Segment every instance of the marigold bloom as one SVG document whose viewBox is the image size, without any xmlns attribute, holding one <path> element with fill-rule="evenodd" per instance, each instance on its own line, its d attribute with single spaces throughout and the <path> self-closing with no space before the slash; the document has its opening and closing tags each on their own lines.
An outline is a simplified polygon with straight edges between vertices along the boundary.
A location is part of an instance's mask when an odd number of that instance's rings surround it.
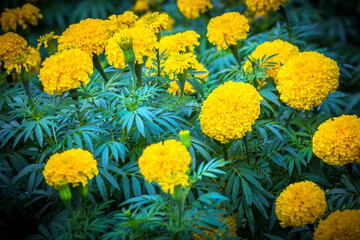
<svg viewBox="0 0 360 240">
<path fill-rule="evenodd" d="M 61 35 L 58 40 L 58 49 L 61 51 L 68 48 L 70 46 L 78 46 L 84 51 L 89 53 L 93 53 L 99 55 L 103 53 L 107 41 L 111 33 L 108 27 L 106 20 L 96 19 L 92 19 L 88 18 L 80 21 L 80 23 L 70 25 Z"/>
<path fill-rule="evenodd" d="M 268 77 L 272 77 L 275 83 L 277 83 L 277 74 L 279 69 L 283 65 L 292 57 L 299 53 L 299 49 L 295 46 L 285 41 L 278 39 L 271 42 L 267 41 L 257 46 L 250 56 L 250 59 L 259 60 L 261 61 L 266 54 L 266 58 L 276 54 L 277 55 L 267 61 L 270 62 L 276 63 L 276 65 L 272 67 L 266 67 L 270 70 L 266 71 Z M 252 71 L 252 65 L 250 60 L 247 60 L 242 68 L 245 70 Z"/>
<path fill-rule="evenodd" d="M 275 11 L 279 9 L 281 7 L 279 6 L 284 6 L 284 4 L 289 0 L 246 0 L 246 3 L 248 10 L 261 14 L 267 13 L 267 12 L 271 11 Z"/>
<path fill-rule="evenodd" d="M 225 84 L 218 87 L 212 91 L 203 103 L 200 116 L 199 115 L 201 128 L 204 134 L 221 142 L 222 143 L 226 143 L 230 140 L 242 138 L 246 133 L 252 129 L 251 127 L 260 114 L 260 102 L 262 98 L 255 88 L 249 83 L 227 81 Z"/>
<path fill-rule="evenodd" d="M 195 19 L 199 17 L 200 15 L 200 13 L 204 13 L 213 8 L 213 6 L 210 2 L 210 0 L 177 0 L 177 5 L 180 12 L 187 18 L 191 19 Z"/>
<path fill-rule="evenodd" d="M 248 21 L 246 17 L 237 12 L 229 12 L 219 16 L 211 19 L 207 27 L 207 35 L 209 42 L 213 44 L 218 46 L 218 50 L 227 49 L 231 45 L 237 45 L 238 40 L 243 39 L 244 41 L 247 37 L 247 33 L 250 27 L 249 26 Z"/>
<path fill-rule="evenodd" d="M 313 153 L 320 158 L 325 162 L 332 165 L 342 166 L 346 164 L 355 162 L 360 163 L 360 118 L 355 115 L 342 115 L 342 116 L 333 118 L 328 120 L 320 125 L 314 135 L 313 140 Z"/>
<path fill-rule="evenodd" d="M 174 81 L 170 81 L 169 85 L 170 85 L 168 89 L 167 90 L 168 92 L 173 94 L 173 96 L 180 94 L 180 90 L 178 85 L 176 81 L 174 79 L 173 75 L 169 75 L 169 78 Z M 205 81 L 207 81 L 208 73 L 208 72 L 201 63 L 196 63 L 193 68 L 195 70 L 198 72 L 205 72 L 207 73 L 195 75 L 195 77 L 203 79 Z M 184 93 L 187 94 L 195 92 L 195 89 L 191 88 L 193 87 L 187 80 L 185 83 L 184 89 Z M 190 73 L 187 74 L 190 75 Z"/>
<path fill-rule="evenodd" d="M 192 53 L 186 53 L 182 54 L 178 53 L 179 54 L 173 54 L 165 60 L 164 67 L 163 71 L 169 75 L 173 73 L 176 74 L 180 74 L 190 68 L 194 68 L 198 65 L 198 61 L 196 60 L 196 56 Z"/>
<path fill-rule="evenodd" d="M 1 26 L 4 32 L 12 31 L 16 31 L 17 29 L 17 25 L 22 26 L 22 29 L 26 29 L 27 25 L 27 24 L 36 25 L 38 24 L 38 20 L 43 18 L 43 16 L 40 12 L 39 8 L 38 8 L 33 5 L 29 3 L 25 3 L 20 9 L 20 7 L 13 9 L 6 8 L 4 12 L 3 11 L 0 18 Z"/>
<path fill-rule="evenodd" d="M 151 59 L 156 56 L 156 50 L 158 46 L 157 38 L 152 30 L 143 26 L 137 26 L 133 28 L 124 29 L 119 32 L 114 34 L 114 36 L 109 39 L 106 48 L 106 53 L 109 64 L 116 68 L 121 69 L 125 67 L 126 65 L 122 49 L 118 44 L 124 39 L 132 38 L 132 46 L 135 56 L 137 63 L 141 64 L 144 62 L 142 57 L 147 57 Z"/>
<path fill-rule="evenodd" d="M 65 182 L 72 183 L 73 186 L 77 186 L 81 183 L 85 187 L 88 183 L 88 179 L 92 178 L 98 174 L 97 163 L 92 154 L 88 151 L 80 149 L 70 149 L 72 150 L 67 150 L 61 153 L 57 153 L 51 156 L 45 165 L 43 173 L 45 180 L 48 185 L 52 186 L 56 189 L 58 189 L 58 184 Z"/>
<path fill-rule="evenodd" d="M 108 21 L 107 19 L 106 22 L 108 28 L 112 35 L 117 32 L 125 28 L 133 27 L 138 18 L 137 14 L 136 16 L 132 11 L 125 11 L 124 13 L 120 15 L 116 15 L 114 14 L 108 17 Z"/>
<path fill-rule="evenodd" d="M 280 225 L 284 228 L 288 226 L 295 227 L 302 227 L 307 224 L 313 224 L 315 221 L 323 216 L 326 210 L 327 204 L 325 196 L 325 192 L 318 186 L 313 182 L 305 180 L 305 181 L 295 183 L 288 185 L 286 189 L 282 191 L 276 200 L 275 207 L 275 212 L 280 222 Z"/>
<path fill-rule="evenodd" d="M 79 49 L 71 49 L 60 52 L 45 59 L 42 64 L 42 68 L 40 70 L 39 79 L 44 87 L 44 91 L 51 95 L 56 94 L 60 94 L 71 89 L 75 89 L 81 85 L 81 81 L 84 85 L 90 82 L 90 76 L 93 72 L 93 64 L 91 56 L 87 53 Z"/>
<path fill-rule="evenodd" d="M 188 177 L 186 173 L 189 169 L 189 165 L 191 161 L 191 157 L 185 146 L 180 142 L 174 139 L 168 140 L 147 146 L 144 150 L 138 162 L 140 172 L 148 182 L 156 181 L 162 188 L 164 192 L 170 192 L 171 195 L 174 191 L 174 187 L 177 185 L 188 186 Z"/>
<path fill-rule="evenodd" d="M 145 12 L 150 10 L 150 8 L 149 4 L 150 0 L 136 0 L 135 4 L 133 8 L 134 11 L 139 12 Z"/>
<path fill-rule="evenodd" d="M 176 53 L 193 53 L 195 48 L 195 46 L 199 46 L 199 41 L 200 35 L 195 32 L 196 31 L 191 30 L 180 33 L 178 33 L 171 35 L 163 36 L 160 40 L 160 45 L 159 50 L 162 54 L 165 50 L 166 52 L 166 56 L 168 57 L 173 54 Z"/>
<path fill-rule="evenodd" d="M 10 32 L 4 34 L 0 36 L 0 62 L 5 62 L 9 59 L 25 51 L 27 47 L 27 41 L 22 37 L 16 33 Z"/>
<path fill-rule="evenodd" d="M 152 13 L 147 13 L 142 16 L 141 17 L 136 23 L 138 25 L 140 25 L 149 28 L 154 32 L 157 33 L 164 29 L 168 26 L 169 17 L 167 14 L 156 12 Z"/>
<path fill-rule="evenodd" d="M 10 73 L 14 68 L 16 72 L 20 74 L 23 67 L 24 68 L 26 72 L 27 71 L 33 72 L 39 68 L 41 61 L 41 59 L 40 52 L 38 51 L 34 48 L 30 46 L 27 46 L 23 51 L 22 53 L 14 55 L 5 61 L 4 62 L 4 67 L 7 71 L 7 73 Z"/>
<path fill-rule="evenodd" d="M 236 217 L 232 215 L 228 215 L 227 217 L 223 218 L 219 218 L 220 221 L 225 223 L 227 226 L 229 230 L 229 235 L 226 236 L 229 237 L 237 237 L 237 219 Z M 212 239 L 217 239 L 215 236 L 214 232 L 217 232 L 217 229 L 212 229 L 212 231 L 208 230 L 203 230 L 203 233 L 210 237 Z M 196 240 L 206 240 L 209 239 L 204 236 L 194 232 L 192 234 L 193 239 Z M 223 231 L 219 233 L 219 238 L 227 232 L 224 229 Z M 224 214 L 216 214 L 220 217 L 224 217 Z M 194 226 L 197 228 L 205 228 L 207 227 L 199 226 Z"/>
<path fill-rule="evenodd" d="M 320 220 L 318 225 L 315 229 L 314 236 L 314 240 L 327 240 L 331 239 L 344 240 L 355 240 L 359 239 L 360 233 L 360 210 L 345 210 L 341 212 L 338 210 L 328 215 L 324 220 Z"/>
<path fill-rule="evenodd" d="M 301 110 L 308 110 L 321 104 L 330 92 L 334 92 L 337 88 L 339 84 L 339 68 L 334 60 L 324 56 L 325 55 L 315 52 L 304 52 L 295 56 L 283 65 L 278 72 L 277 78 L 278 80 L 277 88 L 280 94 L 280 99 L 293 108 Z"/>
<path fill-rule="evenodd" d="M 162 14 L 164 14 L 168 16 L 168 22 L 166 26 L 165 25 L 164 30 L 170 31 L 174 29 L 175 19 L 174 19 L 167 13 L 163 12 Z"/>
<path fill-rule="evenodd" d="M 54 35 L 54 34 L 53 30 L 52 32 L 45 34 L 39 37 L 38 42 L 37 49 L 39 50 L 42 44 L 43 46 L 44 44 L 44 48 L 47 48 L 48 47 L 48 43 L 54 39 L 58 38 L 60 36 Z"/>
</svg>

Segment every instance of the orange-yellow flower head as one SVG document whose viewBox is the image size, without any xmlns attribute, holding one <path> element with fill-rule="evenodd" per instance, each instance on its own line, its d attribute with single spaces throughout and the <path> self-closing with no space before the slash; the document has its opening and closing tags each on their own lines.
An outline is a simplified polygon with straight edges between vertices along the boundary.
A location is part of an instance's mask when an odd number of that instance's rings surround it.
<svg viewBox="0 0 360 240">
<path fill-rule="evenodd" d="M 106 20 L 96 19 L 92 19 L 88 18 L 80 21 L 80 23 L 70 25 L 61 35 L 58 40 L 58 46 L 59 52 L 72 46 L 76 46 L 80 47 L 84 51 L 93 54 L 99 55 L 103 53 L 107 41 L 111 33 L 108 27 Z"/>
<path fill-rule="evenodd" d="M 227 49 L 231 45 L 237 45 L 238 40 L 243 39 L 244 41 L 247 37 L 247 33 L 250 27 L 249 26 L 248 21 L 246 17 L 237 12 L 229 12 L 219 16 L 211 19 L 207 27 L 207 35 L 209 42 L 216 46 L 218 46 L 218 50 Z"/>
<path fill-rule="evenodd" d="M 270 62 L 276 63 L 276 65 L 271 67 L 267 67 L 269 71 L 266 71 L 268 77 L 272 77 L 275 83 L 277 83 L 277 74 L 281 66 L 285 64 L 289 59 L 299 53 L 299 49 L 295 46 L 285 41 L 279 39 L 271 42 L 268 41 L 261 44 L 256 47 L 256 48 L 249 57 L 250 59 L 259 60 L 261 61 L 266 54 L 266 58 L 276 54 L 277 55 L 267 61 Z M 243 69 L 252 72 L 252 65 L 249 59 L 244 63 Z"/>
<path fill-rule="evenodd" d="M 51 156 L 45 166 L 43 173 L 45 180 L 48 185 L 52 186 L 56 189 L 58 189 L 58 184 L 64 182 L 70 183 L 74 186 L 78 186 L 80 183 L 85 187 L 88 183 L 88 179 L 92 178 L 98 174 L 97 163 L 92 154 L 88 151 L 80 149 L 71 149 L 61 153 L 57 153 Z"/>
<path fill-rule="evenodd" d="M 58 36 L 54 35 L 54 34 L 53 30 L 52 32 L 45 34 L 39 37 L 38 42 L 37 49 L 39 50 L 42 44 L 43 46 L 44 44 L 44 48 L 47 48 L 50 41 L 52 41 L 56 38 L 58 38 Z"/>
<path fill-rule="evenodd" d="M 335 91 L 339 84 L 339 67 L 335 61 L 317 52 L 303 52 L 293 57 L 282 66 L 278 72 L 277 79 L 277 88 L 280 94 L 280 99 L 293 108 L 300 110 L 308 110 L 321 104 L 328 94 Z"/>
<path fill-rule="evenodd" d="M 75 49 L 71 49 L 60 52 L 45 59 L 42 64 L 42 68 L 40 70 L 39 79 L 44 87 L 44 91 L 51 95 L 56 94 L 60 94 L 71 89 L 75 89 L 81 85 L 81 83 L 85 85 L 90 82 L 90 76 L 93 72 L 93 64 L 91 56 L 88 53 L 76 48 Z"/>
<path fill-rule="evenodd" d="M 38 70 L 39 66 L 40 66 L 41 60 L 40 52 L 34 48 L 30 46 L 28 46 L 19 54 L 14 55 L 5 61 L 4 62 L 4 67 L 7 71 L 7 73 L 9 73 L 13 70 L 20 74 L 23 68 L 24 70 L 28 72 L 33 72 L 37 70 Z"/>
<path fill-rule="evenodd" d="M 170 192 L 171 195 L 174 191 L 174 187 L 178 185 L 187 186 L 188 184 L 188 176 L 186 173 L 189 169 L 189 165 L 191 161 L 191 157 L 190 154 L 184 145 L 180 142 L 174 139 L 168 140 L 147 146 L 144 150 L 138 162 L 140 172 L 148 182 L 156 181 L 162 188 L 164 192 Z"/>
<path fill-rule="evenodd" d="M 320 158 L 325 162 L 332 165 L 342 166 L 346 164 L 355 162 L 360 164 L 360 118 L 355 115 L 342 115 L 342 116 L 333 118 L 328 120 L 320 125 L 314 135 L 313 140 L 313 150 L 314 154 Z"/>
<path fill-rule="evenodd" d="M 132 11 L 125 11 L 124 13 L 120 15 L 116 15 L 114 14 L 108 17 L 108 18 L 106 21 L 107 26 L 112 35 L 115 33 L 120 31 L 125 28 L 133 27 L 138 18 L 137 14 L 136 16 Z"/>
<path fill-rule="evenodd" d="M 132 47 L 135 54 L 136 62 L 140 64 L 144 62 L 142 57 L 147 57 L 151 60 L 156 54 L 156 50 L 158 46 L 157 38 L 152 30 L 143 26 L 134 26 L 136 27 L 121 30 L 120 32 L 114 34 L 114 36 L 109 39 L 106 48 L 106 53 L 109 64 L 116 68 L 121 69 L 126 66 L 125 60 L 122 49 L 119 45 L 124 40 L 132 39 Z"/>
<path fill-rule="evenodd" d="M 345 210 L 341 212 L 338 210 L 328 215 L 324 220 L 320 220 L 318 225 L 315 229 L 314 236 L 313 240 L 327 240 L 331 239 L 342 240 L 358 240 L 360 235 L 360 210 Z"/>
<path fill-rule="evenodd" d="M 251 127 L 260 114 L 260 102 L 262 98 L 256 89 L 249 83 L 227 81 L 225 84 L 218 87 L 212 91 L 204 102 L 199 116 L 201 128 L 204 134 L 222 143 L 226 143 L 230 140 L 234 140 L 242 138 L 246 133 L 252 129 Z"/>
<path fill-rule="evenodd" d="M 27 46 L 27 41 L 22 37 L 16 33 L 10 32 L 4 34 L 0 36 L 0 65 L 1 67 L 1 62 L 5 62 L 11 58 L 15 57 L 17 55 L 21 54 L 26 50 Z"/>
<path fill-rule="evenodd" d="M 174 73 L 175 75 L 184 73 L 187 69 L 191 68 L 195 68 L 198 64 L 198 60 L 197 62 L 196 57 L 193 53 L 186 53 L 182 54 L 178 53 L 179 54 L 173 54 L 165 60 L 164 67 L 164 72 L 169 75 Z"/>
<path fill-rule="evenodd" d="M 246 0 L 246 4 L 249 11 L 257 13 L 259 14 L 263 14 L 266 13 L 270 11 L 274 11 L 279 10 L 280 6 L 284 6 L 284 5 L 288 0 Z"/>
<path fill-rule="evenodd" d="M 199 41 L 200 35 L 195 32 L 196 31 L 191 30 L 180 33 L 175 33 L 177 34 L 163 36 L 160 40 L 160 45 L 159 50 L 161 54 L 165 51 L 167 57 L 175 53 L 194 53 L 195 46 L 199 46 Z"/>
<path fill-rule="evenodd" d="M 191 19 L 195 19 L 199 17 L 200 15 L 200 13 L 204 13 L 213 8 L 213 6 L 210 2 L 210 0 L 177 0 L 177 5 L 180 12 L 187 18 Z"/>
<path fill-rule="evenodd" d="M 134 11 L 139 12 L 145 12 L 150 10 L 150 8 L 149 4 L 150 0 L 136 0 L 135 4 L 133 8 Z"/>
<path fill-rule="evenodd" d="M 320 218 L 324 215 L 326 210 L 327 204 L 325 196 L 325 192 L 318 186 L 313 182 L 305 180 L 305 181 L 295 183 L 291 184 L 283 191 L 280 194 L 276 200 L 275 207 L 275 212 L 279 221 L 280 221 L 280 225 L 284 228 L 288 226 L 295 227 L 302 227 L 307 224 L 313 224 L 316 220 Z"/>
<path fill-rule="evenodd" d="M 13 9 L 6 8 L 4 12 L 1 13 L 0 21 L 1 25 L 2 28 L 4 32 L 13 31 L 18 31 L 17 26 L 21 26 L 23 28 L 21 29 L 26 29 L 27 25 L 29 24 L 33 25 L 37 25 L 38 24 L 38 20 L 43 18 L 43 16 L 40 12 L 39 8 L 38 8 L 33 5 L 29 3 L 25 3 L 20 9 L 20 7 Z"/>
<path fill-rule="evenodd" d="M 169 19 L 169 15 L 163 13 L 155 12 L 153 13 L 147 13 L 142 16 L 141 17 L 136 23 L 138 25 L 140 25 L 149 28 L 154 32 L 157 33 L 164 29 L 168 26 Z"/>
</svg>

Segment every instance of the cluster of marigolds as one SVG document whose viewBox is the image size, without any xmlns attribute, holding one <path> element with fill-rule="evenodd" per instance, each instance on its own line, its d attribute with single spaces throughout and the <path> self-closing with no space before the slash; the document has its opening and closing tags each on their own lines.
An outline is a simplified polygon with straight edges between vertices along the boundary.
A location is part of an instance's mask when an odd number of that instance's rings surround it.
<svg viewBox="0 0 360 240">
<path fill-rule="evenodd" d="M 23 72 L 34 74 L 39 70 L 39 79 L 44 87 L 44 91 L 49 94 L 59 94 L 89 83 L 94 66 L 102 73 L 97 56 L 105 53 L 109 64 L 118 69 L 127 67 L 131 70 L 145 66 L 149 75 L 167 76 L 170 80 L 168 92 L 181 96 L 195 91 L 186 79 L 191 76 L 189 69 L 206 72 L 196 76 L 206 82 L 208 75 L 207 71 L 194 54 L 194 50 L 199 44 L 200 35 L 193 31 L 187 31 L 171 35 L 161 36 L 161 32 L 172 28 L 174 21 L 168 14 L 156 12 L 143 14 L 140 18 L 131 11 L 127 11 L 120 15 L 112 15 L 107 20 L 87 19 L 71 25 L 59 36 L 55 36 L 53 32 L 40 37 L 38 48 L 43 44 L 49 55 L 42 63 L 39 51 L 28 45 L 26 40 L 18 34 L 10 31 L 15 31 L 21 26 L 24 30 L 28 24 L 35 25 L 42 16 L 37 8 L 30 4 L 26 4 L 21 8 L 7 9 L 1 15 L 1 26 L 6 33 L 0 36 L 0 66 L 9 73 L 18 73 L 20 80 Z M 339 86 L 339 67 L 335 61 L 317 52 L 300 52 L 297 47 L 288 42 L 279 39 L 260 44 L 248 58 L 242 68 L 245 74 L 252 74 L 255 62 L 266 56 L 274 56 L 269 60 L 275 64 L 266 71 L 267 76 L 273 79 L 282 101 L 293 108 L 307 111 L 321 104 Z M 309 181 L 301 181 L 288 186 L 276 199 L 276 214 L 282 227 L 302 227 L 321 219 L 314 233 L 314 239 L 338 239 L 354 239 L 360 235 L 360 210 L 349 210 L 333 212 L 322 221 L 327 205 L 324 191 L 314 183 Z M 223 144 L 244 137 L 260 114 L 260 103 L 262 99 L 258 91 L 262 86 L 254 87 L 251 83 L 227 81 L 212 91 L 202 105 L 200 116 L 200 123 L 203 133 Z M 140 171 L 147 181 L 158 183 L 164 192 L 173 194 L 176 187 L 188 187 L 191 156 L 184 143 L 174 139 L 149 145 L 138 160 Z M 320 125 L 313 138 L 313 153 L 330 165 L 342 166 L 349 163 L 360 163 L 360 119 L 356 116 L 343 115 L 329 120 Z M 70 183 L 74 187 L 80 184 L 85 187 L 90 179 L 98 174 L 97 163 L 90 152 L 80 149 L 72 149 L 50 157 L 43 172 L 46 182 L 58 190 Z M 245 41 L 250 27 L 246 17 L 237 12 L 228 12 L 220 16 L 211 18 L 207 28 L 207 40 L 221 50 L 230 49 L 236 58 L 239 40 Z M 209 0 L 177 0 L 178 8 L 185 17 L 194 19 L 207 12 L 213 7 Z M 259 14 L 277 10 L 285 4 L 286 0 L 273 1 L 245 0 L 249 11 Z M 138 0 L 134 7 L 134 11 L 149 11 L 150 0 Z M 236 235 L 236 221 L 229 220 L 228 224 L 232 225 L 232 234 Z M 141 81 L 137 76 L 132 75 L 134 81 Z M 200 236 L 193 235 L 197 240 Z"/>
</svg>

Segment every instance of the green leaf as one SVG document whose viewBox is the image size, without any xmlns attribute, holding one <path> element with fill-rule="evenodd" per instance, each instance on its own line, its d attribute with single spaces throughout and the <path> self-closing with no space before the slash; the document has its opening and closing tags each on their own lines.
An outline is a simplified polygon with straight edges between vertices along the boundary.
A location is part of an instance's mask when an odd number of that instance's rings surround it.
<svg viewBox="0 0 360 240">
<path fill-rule="evenodd" d="M 245 179 L 241 177 L 241 183 L 243 190 L 243 194 L 244 194 L 247 205 L 251 205 L 252 203 L 252 194 L 251 189 L 248 183 Z"/>
</svg>

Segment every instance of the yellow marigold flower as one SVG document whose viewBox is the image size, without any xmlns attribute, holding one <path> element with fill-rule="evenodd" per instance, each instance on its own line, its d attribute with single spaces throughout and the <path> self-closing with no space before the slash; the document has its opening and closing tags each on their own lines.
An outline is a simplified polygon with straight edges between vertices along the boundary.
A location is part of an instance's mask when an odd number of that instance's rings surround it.
<svg viewBox="0 0 360 240">
<path fill-rule="evenodd" d="M 278 80 L 277 88 L 280 94 L 280 99 L 293 108 L 301 110 L 308 110 L 321 104 L 330 92 L 334 92 L 337 88 L 339 84 L 339 67 L 335 61 L 317 52 L 304 52 L 295 56 L 283 65 L 278 72 L 277 78 Z"/>
<path fill-rule="evenodd" d="M 194 31 L 190 30 L 182 33 L 178 33 L 171 35 L 163 36 L 160 40 L 160 45 L 159 50 L 162 54 L 165 50 L 168 57 L 171 55 L 175 53 L 193 53 L 195 48 L 195 46 L 199 46 L 199 42 L 198 40 L 201 36 Z"/>
<path fill-rule="evenodd" d="M 200 116 L 200 124 L 204 134 L 224 144 L 230 140 L 241 139 L 247 132 L 252 130 L 251 126 L 253 125 L 260 114 L 260 102 L 262 98 L 256 89 L 249 83 L 227 81 L 225 84 L 218 87 L 212 91 L 203 103 Z"/>
<path fill-rule="evenodd" d="M 136 0 L 135 4 L 133 8 L 134 11 L 139 12 L 145 12 L 150 10 L 150 8 L 149 4 L 150 0 Z"/>
<path fill-rule="evenodd" d="M 267 58 L 273 55 L 278 54 L 267 61 L 275 63 L 277 64 L 272 67 L 266 67 L 270 70 L 266 71 L 268 77 L 272 77 L 275 83 L 277 83 L 277 74 L 281 66 L 285 64 L 289 59 L 299 53 L 299 49 L 295 46 L 285 41 L 278 39 L 271 42 L 267 41 L 257 46 L 250 56 L 250 59 L 259 60 L 261 61 L 264 56 Z M 248 60 L 244 63 L 243 69 L 252 72 L 252 63 Z"/>
<path fill-rule="evenodd" d="M 199 17 L 200 15 L 200 13 L 204 13 L 213 8 L 213 6 L 210 2 L 210 0 L 177 0 L 177 5 L 180 12 L 187 18 L 191 19 L 195 19 Z"/>
<path fill-rule="evenodd" d="M 250 11 L 262 14 L 266 13 L 270 11 L 275 11 L 279 9 L 281 7 L 279 6 L 284 6 L 284 4 L 289 0 L 246 0 L 246 4 L 249 11 L 250 9 Z"/>
<path fill-rule="evenodd" d="M 360 118 L 355 115 L 342 115 L 342 116 L 333 118 L 328 120 L 320 125 L 314 135 L 313 140 L 313 150 L 314 154 L 320 158 L 325 162 L 332 165 L 342 166 L 346 164 L 355 162 L 360 163 Z"/>
<path fill-rule="evenodd" d="M 20 7 L 13 9 L 6 8 L 4 12 L 3 11 L 0 18 L 1 26 L 4 32 L 12 31 L 16 31 L 18 25 L 22 26 L 22 29 L 25 29 L 27 26 L 27 24 L 36 25 L 38 24 L 38 20 L 43 18 L 43 16 L 40 12 L 39 8 L 38 8 L 33 5 L 29 3 L 25 3 L 20 9 Z"/>
<path fill-rule="evenodd" d="M 121 69 L 125 67 L 126 65 L 122 49 L 118 44 L 124 39 L 132 38 L 133 43 L 132 46 L 135 56 L 137 63 L 141 64 L 144 62 L 143 57 L 145 56 L 151 59 L 156 56 L 156 50 L 158 46 L 157 38 L 152 30 L 143 26 L 137 26 L 133 28 L 124 29 L 117 33 L 115 33 L 113 37 L 109 39 L 106 48 L 106 53 L 109 64 L 116 68 Z"/>
<path fill-rule="evenodd" d="M 195 75 L 195 77 L 200 78 L 205 80 L 203 81 L 207 81 L 208 74 L 208 70 L 204 68 L 204 66 L 200 63 L 196 62 L 198 63 L 194 64 L 193 69 L 197 71 L 198 72 L 205 72 L 207 73 Z M 170 75 L 169 78 L 174 81 L 170 81 L 169 85 L 170 85 L 168 89 L 167 90 L 168 92 L 173 94 L 173 96 L 180 94 L 180 90 L 178 85 L 176 81 L 174 79 L 173 75 Z M 185 83 L 184 89 L 184 93 L 187 94 L 195 92 L 195 89 L 191 88 L 193 87 L 187 80 Z M 190 76 L 190 73 L 188 73 L 188 76 Z"/>
<path fill-rule="evenodd" d="M 29 67 L 29 71 L 32 72 L 38 71 L 40 67 L 42 60 L 40 52 L 35 48 L 31 46 L 29 46 L 29 50 L 30 50 L 29 54 L 33 62 L 34 60 L 35 64 L 36 65 L 32 65 Z"/>
<path fill-rule="evenodd" d="M 99 19 L 92 19 L 88 18 L 80 21 L 80 23 L 70 25 L 61 35 L 58 40 L 58 49 L 61 51 L 65 49 L 70 46 L 78 46 L 84 51 L 89 53 L 93 53 L 99 55 L 103 53 L 107 41 L 111 34 L 106 21 Z"/>
<path fill-rule="evenodd" d="M 115 14 L 108 17 L 108 20 L 106 20 L 106 23 L 110 32 L 111 32 L 111 35 L 113 35 L 113 33 L 118 32 L 123 29 L 126 28 L 133 27 L 138 18 L 137 14 L 136 16 L 132 11 L 125 11 L 123 14 L 119 15 L 115 15 Z"/>
<path fill-rule="evenodd" d="M 0 36 L 0 62 L 2 61 L 4 62 L 13 57 L 16 55 L 20 54 L 26 50 L 27 46 L 27 41 L 22 37 L 16 33 L 10 32 L 4 34 Z"/>
<path fill-rule="evenodd" d="M 37 49 L 39 50 L 42 44 L 43 46 L 44 44 L 44 48 L 47 48 L 48 47 L 48 43 L 54 39 L 58 38 L 60 36 L 54 35 L 54 34 L 53 30 L 52 32 L 45 34 L 39 37 L 38 42 Z"/>
<path fill-rule="evenodd" d="M 198 62 L 196 59 L 196 56 L 192 53 L 186 53 L 182 54 L 178 53 L 177 54 L 173 54 L 165 60 L 164 67 L 163 71 L 169 75 L 173 73 L 175 74 L 179 74 L 184 73 L 184 71 L 190 68 L 195 68 Z"/>
<path fill-rule="evenodd" d="M 152 13 L 147 13 L 142 16 L 136 23 L 136 24 L 149 28 L 156 33 L 160 32 L 160 30 L 163 30 L 168 25 L 169 17 L 167 14 L 156 12 Z"/>
<path fill-rule="evenodd" d="M 167 24 L 164 28 L 164 30 L 170 31 L 174 29 L 175 19 L 172 18 L 169 14 L 164 12 L 165 13 L 161 13 L 167 15 L 168 17 L 168 22 Z"/>
<path fill-rule="evenodd" d="M 229 230 L 229 235 L 225 236 L 228 237 L 237 237 L 237 220 L 236 216 L 230 215 L 229 215 L 225 218 L 219 218 L 220 221 L 225 223 L 227 226 Z M 203 230 L 203 233 L 208 236 L 212 239 L 216 240 L 217 239 L 215 236 L 214 232 L 217 232 L 217 229 L 210 229 L 208 230 Z M 204 236 L 194 232 L 192 232 L 192 236 L 194 240 L 206 240 L 209 239 Z M 218 234 L 219 237 L 223 236 L 226 232 L 226 230 L 224 230 Z M 195 226 L 195 228 L 205 228 L 207 227 L 199 226 Z M 216 214 L 220 217 L 224 217 L 223 214 Z"/>
<path fill-rule="evenodd" d="M 56 189 L 58 189 L 58 183 L 65 182 L 72 183 L 73 186 L 77 186 L 81 183 L 85 187 L 88 183 L 88 179 L 92 178 L 98 174 L 97 163 L 92 154 L 88 151 L 80 149 L 71 149 L 61 153 L 57 153 L 51 156 L 45 165 L 43 173 L 45 180 L 48 185 L 52 186 Z"/>
<path fill-rule="evenodd" d="M 41 57 L 39 52 L 34 48 L 30 46 L 27 46 L 23 51 L 22 53 L 14 55 L 8 59 L 4 62 L 4 67 L 7 71 L 7 73 L 10 73 L 14 68 L 16 72 L 20 74 L 23 67 L 28 73 L 28 71 L 33 72 L 38 69 L 39 66 L 41 62 Z"/>
<path fill-rule="evenodd" d="M 342 240 L 358 240 L 360 235 L 360 210 L 345 210 L 341 212 L 338 210 L 328 215 L 324 220 L 320 220 L 318 225 L 315 229 L 314 236 L 314 240 L 327 240 L 331 239 Z"/>
<path fill-rule="evenodd" d="M 315 221 L 323 216 L 326 210 L 327 204 L 325 196 L 325 192 L 318 186 L 313 182 L 305 180 L 305 181 L 295 183 L 291 184 L 283 191 L 280 194 L 276 200 L 275 207 L 275 212 L 280 222 L 280 225 L 284 228 L 288 226 L 295 227 L 302 227 L 307 224 L 313 224 Z"/>
<path fill-rule="evenodd" d="M 81 81 L 84 85 L 90 82 L 90 76 L 93 72 L 93 64 L 91 56 L 87 53 L 79 49 L 71 49 L 60 52 L 45 59 L 42 64 L 42 68 L 40 70 L 39 79 L 44 87 L 44 91 L 51 95 L 56 94 L 60 94 L 71 89 L 75 89 L 81 85 Z"/>
<path fill-rule="evenodd" d="M 180 142 L 174 139 L 168 140 L 147 146 L 144 150 L 138 162 L 140 172 L 148 182 L 156 181 L 162 188 L 164 192 L 168 192 L 173 193 L 175 185 L 187 186 L 188 184 L 186 173 L 189 169 L 189 165 L 191 161 L 191 157 L 190 154 L 184 145 Z"/>
<path fill-rule="evenodd" d="M 238 40 L 243 39 L 244 41 L 247 37 L 247 33 L 250 27 L 249 26 L 248 21 L 246 17 L 237 12 L 229 12 L 219 16 L 211 19 L 207 27 L 207 35 L 209 42 L 213 44 L 218 46 L 218 50 L 227 49 L 231 45 L 237 45 Z"/>
</svg>

